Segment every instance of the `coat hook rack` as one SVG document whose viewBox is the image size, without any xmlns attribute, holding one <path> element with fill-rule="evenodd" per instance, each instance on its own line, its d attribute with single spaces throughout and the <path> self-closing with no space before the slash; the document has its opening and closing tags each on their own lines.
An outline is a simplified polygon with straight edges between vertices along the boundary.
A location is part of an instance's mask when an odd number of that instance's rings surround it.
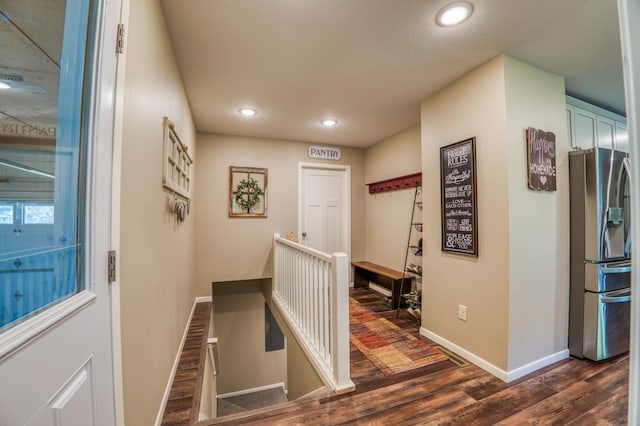
<svg viewBox="0 0 640 426">
<path fill-rule="evenodd" d="M 419 173 L 413 173 L 415 174 L 406 175 L 381 181 L 373 182 L 368 184 L 370 194 L 381 193 L 397 190 L 419 187 L 422 187 L 422 175 L 420 171 Z"/>
</svg>

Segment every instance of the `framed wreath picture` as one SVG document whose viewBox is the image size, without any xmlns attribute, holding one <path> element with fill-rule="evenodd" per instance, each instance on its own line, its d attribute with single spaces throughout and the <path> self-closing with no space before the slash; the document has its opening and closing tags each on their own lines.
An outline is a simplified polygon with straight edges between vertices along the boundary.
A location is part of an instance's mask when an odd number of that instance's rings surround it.
<svg viewBox="0 0 640 426">
<path fill-rule="evenodd" d="M 230 166 L 229 171 L 229 217 L 267 217 L 267 168 L 262 168 L 242 167 Z"/>
</svg>

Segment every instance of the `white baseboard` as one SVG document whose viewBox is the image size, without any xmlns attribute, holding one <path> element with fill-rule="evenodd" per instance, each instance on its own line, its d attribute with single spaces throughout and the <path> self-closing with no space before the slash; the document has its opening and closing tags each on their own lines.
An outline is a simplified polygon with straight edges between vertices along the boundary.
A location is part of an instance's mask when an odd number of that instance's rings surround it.
<svg viewBox="0 0 640 426">
<path fill-rule="evenodd" d="M 494 365 L 450 341 L 422 327 L 421 326 L 420 331 L 421 335 L 441 345 L 500 379 L 508 383 L 546 366 L 558 361 L 569 357 L 569 350 L 565 349 L 556 353 L 544 357 L 536 360 L 530 363 L 512 370 L 506 371 Z"/>
<path fill-rule="evenodd" d="M 507 372 L 507 378 L 506 382 L 510 382 L 515 380 L 539 369 L 545 367 L 563 359 L 569 358 L 569 352 L 568 348 L 563 350 L 546 356 L 533 361 L 523 366 L 514 369 Z"/>
<path fill-rule="evenodd" d="M 285 385 L 283 381 L 279 383 L 277 383 L 244 390 L 222 394 L 217 395 L 217 398 L 221 399 L 231 397 L 248 394 L 256 392 L 262 391 L 279 388 L 282 388 L 286 395 Z"/>
<path fill-rule="evenodd" d="M 161 426 L 162 420 L 166 406 L 173 382 L 173 379 L 176 373 L 179 362 L 192 318 L 195 310 L 196 304 L 204 302 L 212 302 L 212 296 L 205 296 L 201 297 L 195 297 L 191 310 L 189 314 L 187 323 L 183 331 L 183 333 L 174 361 L 162 399 L 161 404 L 155 422 L 155 426 Z"/>
</svg>

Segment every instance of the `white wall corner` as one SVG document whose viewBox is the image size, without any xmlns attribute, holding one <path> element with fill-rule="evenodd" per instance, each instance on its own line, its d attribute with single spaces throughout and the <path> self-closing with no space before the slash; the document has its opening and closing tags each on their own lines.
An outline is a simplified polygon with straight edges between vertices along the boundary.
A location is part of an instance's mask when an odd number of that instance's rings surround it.
<svg viewBox="0 0 640 426">
<path fill-rule="evenodd" d="M 508 383 L 513 381 L 539 369 L 569 357 L 569 353 L 568 349 L 549 355 L 512 370 L 506 371 L 498 367 L 469 351 L 446 339 L 422 327 L 420 327 L 420 334 L 425 337 L 432 340 L 448 349 L 498 378 Z"/>
<path fill-rule="evenodd" d="M 569 352 L 568 348 L 563 350 L 546 356 L 533 361 L 525 365 L 508 371 L 507 374 L 507 378 L 506 382 L 511 382 L 537 370 L 569 357 Z"/>
</svg>

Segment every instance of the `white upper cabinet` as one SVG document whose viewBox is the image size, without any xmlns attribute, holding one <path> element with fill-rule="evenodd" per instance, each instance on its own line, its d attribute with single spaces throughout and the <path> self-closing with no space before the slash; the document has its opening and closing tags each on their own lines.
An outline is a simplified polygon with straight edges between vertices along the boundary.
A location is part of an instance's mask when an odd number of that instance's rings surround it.
<svg viewBox="0 0 640 426">
<path fill-rule="evenodd" d="M 626 124 L 620 122 L 616 122 L 616 136 L 615 143 L 616 149 L 625 152 L 629 153 L 629 146 L 628 133 L 627 129 Z"/>
<path fill-rule="evenodd" d="M 615 136 L 616 125 L 615 121 L 605 117 L 597 116 L 597 145 L 600 147 L 612 149 L 614 148 L 614 144 Z"/>
<path fill-rule="evenodd" d="M 588 149 L 593 147 L 614 148 L 621 151 L 628 152 L 628 143 L 626 125 L 626 119 L 622 116 L 589 104 L 574 98 L 567 96 L 567 121 L 568 137 L 572 149 Z"/>
</svg>

